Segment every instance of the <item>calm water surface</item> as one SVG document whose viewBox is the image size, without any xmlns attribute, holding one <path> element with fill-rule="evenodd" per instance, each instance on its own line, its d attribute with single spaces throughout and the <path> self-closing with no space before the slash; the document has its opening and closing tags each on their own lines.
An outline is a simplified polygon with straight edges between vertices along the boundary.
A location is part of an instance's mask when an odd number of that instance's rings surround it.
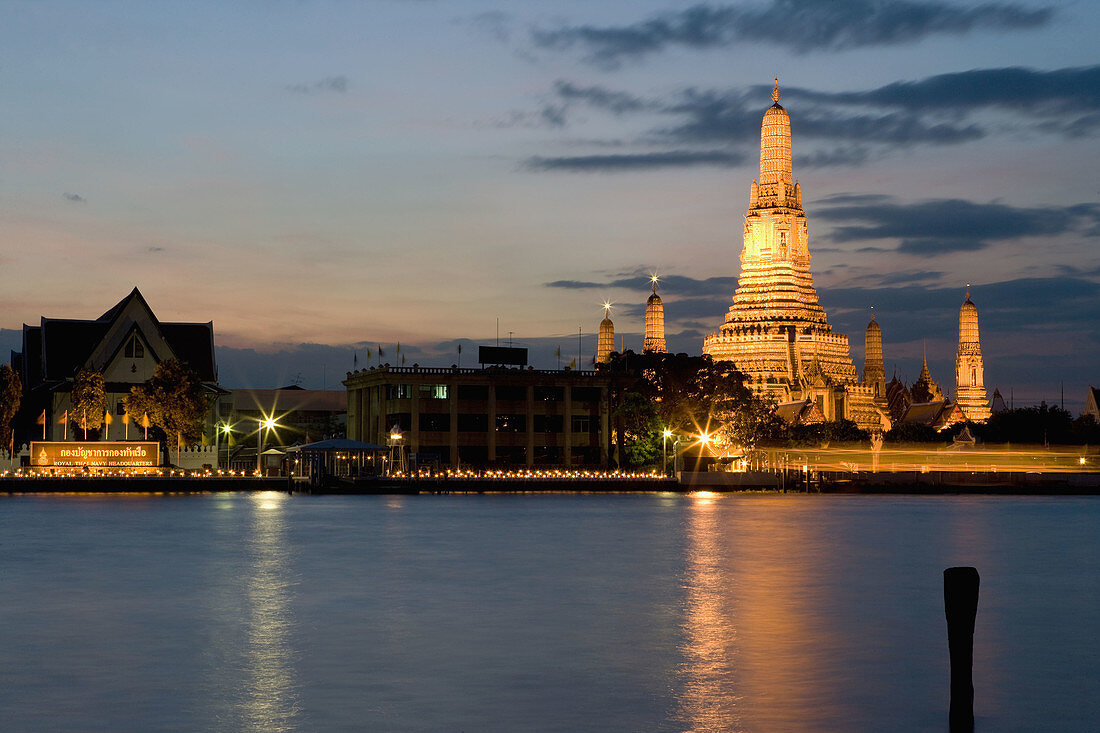
<svg viewBox="0 0 1100 733">
<path fill-rule="evenodd" d="M 5 731 L 729 731 L 945 730 L 948 679 L 941 571 L 951 565 L 975 565 L 983 575 L 975 645 L 977 730 L 1097 730 L 1100 709 L 1100 499 L 599 495 L 424 497 L 301 497 L 267 493 L 156 497 L 0 497 L 0 727 Z"/>
</svg>

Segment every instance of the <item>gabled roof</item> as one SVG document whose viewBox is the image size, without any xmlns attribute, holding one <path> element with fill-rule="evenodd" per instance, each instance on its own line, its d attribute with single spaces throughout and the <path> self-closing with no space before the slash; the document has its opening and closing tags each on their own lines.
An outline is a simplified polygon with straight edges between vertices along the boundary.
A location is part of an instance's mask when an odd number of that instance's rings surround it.
<svg viewBox="0 0 1100 733">
<path fill-rule="evenodd" d="M 23 360 L 28 387 L 47 381 L 59 381 L 73 378 L 79 369 L 83 368 L 98 350 L 116 348 L 103 343 L 129 305 L 134 302 L 147 316 L 156 333 L 149 336 L 160 336 L 155 342 L 167 344 L 171 354 L 165 355 L 161 346 L 161 356 L 174 357 L 187 362 L 205 382 L 217 382 L 216 367 L 213 345 L 213 323 L 160 323 L 139 290 L 135 287 L 128 295 L 99 317 L 93 320 L 42 318 L 38 327 L 24 325 Z"/>
<path fill-rule="evenodd" d="M 777 415 L 789 425 L 803 425 L 818 424 L 826 422 L 825 418 L 813 400 L 780 403 L 776 408 Z"/>
</svg>

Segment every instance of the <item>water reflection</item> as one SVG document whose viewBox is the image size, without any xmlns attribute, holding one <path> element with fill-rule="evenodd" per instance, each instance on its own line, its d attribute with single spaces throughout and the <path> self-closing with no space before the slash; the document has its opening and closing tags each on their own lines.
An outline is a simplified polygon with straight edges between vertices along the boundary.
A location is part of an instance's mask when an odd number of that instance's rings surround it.
<svg viewBox="0 0 1100 733">
<path fill-rule="evenodd" d="M 822 539 L 802 511 L 775 499 L 730 499 L 696 495 L 689 498 L 687 525 L 686 604 L 683 626 L 681 692 L 677 700 L 685 729 L 698 733 L 749 730 L 820 730 L 829 718 L 842 713 L 844 694 L 835 688 L 833 663 L 843 643 L 821 618 L 826 599 L 820 580 L 828 574 Z M 749 511 L 757 501 L 774 503 L 764 511 Z"/>
<path fill-rule="evenodd" d="M 722 575 L 718 522 L 719 516 L 713 497 L 696 494 L 689 498 L 685 618 L 683 623 L 684 637 L 683 691 L 680 698 L 680 717 L 690 725 L 689 730 L 697 732 L 741 730 L 739 700 L 729 683 L 732 674 L 736 630 L 724 607 L 725 584 Z"/>
<path fill-rule="evenodd" d="M 286 542 L 285 505 L 289 496 L 278 492 L 262 492 L 251 495 L 252 509 L 252 525 L 249 539 L 252 558 L 251 571 L 247 584 L 248 616 L 247 639 L 245 662 L 247 679 L 242 702 L 241 719 L 243 730 L 273 732 L 293 730 L 298 704 L 293 668 L 293 652 L 289 638 L 293 619 L 288 609 L 290 584 Z"/>
</svg>

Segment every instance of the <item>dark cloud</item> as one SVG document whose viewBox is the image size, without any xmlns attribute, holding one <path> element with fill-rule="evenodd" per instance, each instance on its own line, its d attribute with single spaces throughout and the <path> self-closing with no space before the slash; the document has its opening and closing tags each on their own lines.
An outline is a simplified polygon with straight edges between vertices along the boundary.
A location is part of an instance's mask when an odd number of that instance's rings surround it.
<svg viewBox="0 0 1100 733">
<path fill-rule="evenodd" d="M 1051 8 L 1029 9 L 1016 4 L 986 3 L 971 8 L 944 2 L 916 2 L 909 0 L 773 0 L 765 6 L 719 6 L 699 4 L 677 12 L 663 13 L 633 24 L 616 26 L 573 25 L 532 31 L 532 41 L 540 48 L 556 50 L 582 48 L 586 61 L 609 68 L 673 47 L 701 49 L 762 42 L 783 46 L 795 53 L 908 43 L 936 34 L 963 34 L 978 30 L 1002 31 L 1035 28 L 1047 25 L 1055 14 Z"/>
<path fill-rule="evenodd" d="M 82 196 L 78 194 L 66 192 L 63 195 L 64 198 L 69 201 L 75 203 L 86 203 L 86 199 Z"/>
<path fill-rule="evenodd" d="M 800 169 L 806 169 L 848 166 L 859 166 L 866 162 L 869 156 L 869 150 L 863 147 L 837 147 L 830 150 L 819 150 L 808 154 L 794 155 L 793 165 Z"/>
<path fill-rule="evenodd" d="M 917 271 L 909 270 L 873 276 L 879 285 L 883 285 L 910 284 L 932 280 L 938 280 L 942 278 L 945 273 L 941 271 Z"/>
<path fill-rule="evenodd" d="M 963 144 L 1006 132 L 1035 131 L 1067 137 L 1079 137 L 1100 132 L 1100 66 L 1043 71 L 1021 68 L 982 69 L 939 75 L 912 82 L 897 82 L 869 90 L 850 92 L 820 92 L 799 88 L 784 88 L 784 98 L 796 99 L 792 123 L 793 133 L 811 147 L 794 158 L 798 168 L 859 167 L 875 156 L 903 146 Z M 588 87 L 559 79 L 541 109 L 523 118 L 536 124 L 565 127 L 574 109 L 585 108 L 616 116 L 645 115 L 656 122 L 637 144 L 648 147 L 665 146 L 674 149 L 657 153 L 648 152 L 618 160 L 582 157 L 532 159 L 528 167 L 535 170 L 570 169 L 630 170 L 639 167 L 712 164 L 736 165 L 739 161 L 732 152 L 692 151 L 693 146 L 735 146 L 753 154 L 759 133 L 763 103 L 770 91 L 766 85 L 727 90 L 687 88 L 663 98 L 648 98 L 598 85 Z M 970 118 L 983 112 L 1001 113 L 994 123 L 987 113 L 979 121 Z"/>
<path fill-rule="evenodd" d="M 150 246 L 147 248 L 147 252 L 152 253 L 162 253 L 167 251 L 165 247 L 159 246 Z"/>
<path fill-rule="evenodd" d="M 605 172 L 629 170 L 644 170 L 706 166 L 716 166 L 727 167 L 739 165 L 747 160 L 747 156 L 742 152 L 715 150 L 704 151 L 688 150 L 671 150 L 656 152 L 625 154 L 606 154 L 554 157 L 533 156 L 525 161 L 524 168 L 537 171 Z"/>
<path fill-rule="evenodd" d="M 346 76 L 340 75 L 327 77 L 315 82 L 294 84 L 286 86 L 286 90 L 294 93 L 303 94 L 315 94 L 327 92 L 345 93 L 348 89 L 349 84 Z"/>
<path fill-rule="evenodd" d="M 1043 235 L 1056 235 L 1084 229 L 1087 236 L 1100 224 L 1100 204 L 1084 204 L 1065 207 L 1026 208 L 997 203 L 981 203 L 958 199 L 939 199 L 900 204 L 891 199 L 877 199 L 867 203 L 840 203 L 828 200 L 814 213 L 817 219 L 837 224 L 825 238 L 829 241 L 841 243 L 888 239 L 901 240 L 896 251 L 908 254 L 935 254 L 983 249 L 993 242 Z"/>
<path fill-rule="evenodd" d="M 654 103 L 628 93 L 620 91 L 611 90 L 601 86 L 579 86 L 567 81 L 559 80 L 554 83 L 554 94 L 559 98 L 567 102 L 581 102 L 617 114 L 638 111 L 654 107 Z"/>
</svg>

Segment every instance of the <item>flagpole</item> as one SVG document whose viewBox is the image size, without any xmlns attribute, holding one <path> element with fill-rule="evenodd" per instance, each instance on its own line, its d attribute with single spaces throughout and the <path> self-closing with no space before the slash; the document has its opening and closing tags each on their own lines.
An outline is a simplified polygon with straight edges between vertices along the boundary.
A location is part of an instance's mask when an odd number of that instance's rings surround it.
<svg viewBox="0 0 1100 733">
<path fill-rule="evenodd" d="M 83 410 L 82 426 L 83 428 L 83 437 L 84 441 L 87 441 L 87 411 L 85 407 Z"/>
<path fill-rule="evenodd" d="M 46 411 L 47 410 L 43 409 L 42 416 L 42 440 L 45 441 L 46 439 Z"/>
</svg>

